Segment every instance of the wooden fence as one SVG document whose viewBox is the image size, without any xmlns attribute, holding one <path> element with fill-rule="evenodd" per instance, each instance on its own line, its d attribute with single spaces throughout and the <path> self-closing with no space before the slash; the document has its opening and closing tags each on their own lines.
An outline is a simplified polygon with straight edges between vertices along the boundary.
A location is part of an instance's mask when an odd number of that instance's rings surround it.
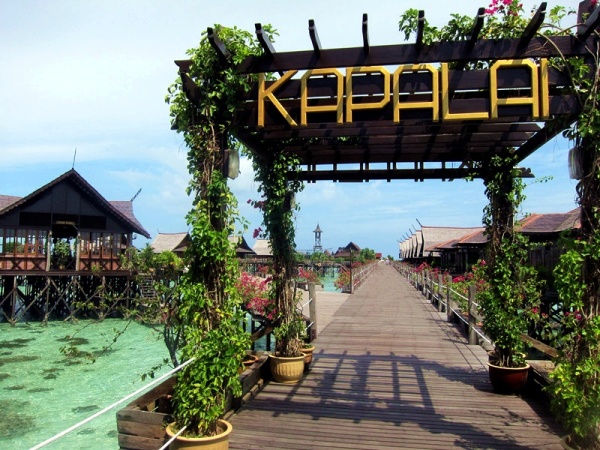
<svg viewBox="0 0 600 450">
<path fill-rule="evenodd" d="M 485 334 L 482 328 L 483 316 L 478 310 L 478 305 L 475 300 L 475 286 L 470 286 L 466 297 L 452 288 L 452 277 L 448 274 L 444 274 L 430 270 L 415 271 L 413 266 L 398 261 L 393 265 L 413 287 L 418 290 L 442 313 L 446 313 L 448 322 L 454 322 L 463 327 L 470 345 L 480 345 L 485 349 L 489 351 L 493 350 L 493 343 Z M 546 385 L 549 380 L 549 374 L 554 368 L 553 358 L 558 355 L 558 350 L 524 333 L 521 338 L 543 355 L 543 359 L 527 359 L 532 368 L 534 382 L 541 387 Z"/>
</svg>

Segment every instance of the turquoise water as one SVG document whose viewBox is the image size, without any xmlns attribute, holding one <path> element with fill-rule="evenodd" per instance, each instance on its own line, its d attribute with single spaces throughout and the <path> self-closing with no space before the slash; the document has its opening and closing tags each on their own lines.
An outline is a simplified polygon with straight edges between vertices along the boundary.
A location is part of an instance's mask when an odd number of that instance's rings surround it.
<svg viewBox="0 0 600 450">
<path fill-rule="evenodd" d="M 45 326 L 38 324 L 20 324 L 14 327 L 4 323 L 0 324 L 0 430 L 0 448 L 27 449 L 40 443 L 99 411 L 140 388 L 150 381 L 141 381 L 141 375 L 150 371 L 154 366 L 159 365 L 168 354 L 159 334 L 151 328 L 132 322 L 124 333 L 111 345 L 115 332 L 123 330 L 128 322 L 118 319 L 108 319 L 102 322 L 81 321 L 75 324 L 60 322 L 52 322 Z M 43 448 L 52 449 L 88 449 L 93 450 L 118 449 L 115 414 L 125 403 Z M 93 362 L 87 357 L 67 357 L 59 350 L 68 344 L 75 345 L 79 351 L 97 353 L 110 346 L 108 350 Z M 157 375 L 167 372 L 170 368 L 166 366 L 158 371 Z M 65 336 L 73 336 L 69 341 Z"/>
<path fill-rule="evenodd" d="M 108 319 L 102 322 L 80 321 L 76 323 L 52 322 L 45 326 L 36 323 L 20 324 L 14 327 L 0 322 L 0 425 L 0 448 L 27 449 L 42 442 L 130 394 L 150 382 L 141 380 L 141 376 L 160 364 L 168 355 L 160 333 L 149 327 L 118 319 Z M 128 402 L 126 402 L 43 448 L 52 449 L 82 449 L 95 450 L 118 449 L 115 412 Z M 105 347 L 111 347 L 93 361 L 84 355 L 67 357 L 60 348 L 73 346 L 80 352 L 95 354 L 101 353 Z M 336 277 L 325 277 L 323 291 L 336 292 L 333 283 Z M 170 367 L 165 366 L 156 372 L 157 376 L 168 371 Z M 112 344 L 116 333 L 122 332 L 127 325 L 127 330 Z M 263 341 L 257 343 L 257 349 L 264 349 Z"/>
<path fill-rule="evenodd" d="M 337 274 L 336 276 L 332 276 L 322 277 L 321 278 L 324 284 L 324 286 L 323 290 L 326 292 L 341 292 L 340 290 L 336 290 L 334 286 L 334 282 L 337 277 Z"/>
</svg>

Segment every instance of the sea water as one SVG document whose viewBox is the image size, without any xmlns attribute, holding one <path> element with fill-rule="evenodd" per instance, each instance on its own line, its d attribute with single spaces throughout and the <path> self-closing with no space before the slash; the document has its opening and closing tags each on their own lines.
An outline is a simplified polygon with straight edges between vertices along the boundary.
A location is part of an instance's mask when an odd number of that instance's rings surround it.
<svg viewBox="0 0 600 450">
<path fill-rule="evenodd" d="M 9 448 L 15 450 L 31 448 L 114 403 L 147 384 L 151 379 L 142 380 L 143 375 L 154 371 L 156 377 L 172 369 L 162 361 L 169 356 L 159 329 L 120 319 L 107 319 L 103 321 L 50 322 L 46 325 L 34 323 L 12 325 L 0 322 L 0 449 Z M 49 449 L 80 449 L 95 450 L 118 449 L 116 418 L 116 412 L 127 404 L 131 399 L 45 447 Z M 322 277 L 325 292 L 335 292 L 334 277 Z M 257 342 L 257 349 L 264 349 L 264 342 Z M 75 348 L 76 352 L 67 351 Z"/>
<path fill-rule="evenodd" d="M 0 449 L 27 449 L 42 442 L 112 404 L 147 384 L 150 380 L 142 381 L 142 376 L 161 364 L 168 354 L 158 329 L 119 319 L 108 319 L 101 322 L 81 321 L 76 323 L 62 322 L 50 322 L 46 325 L 35 323 L 11 325 L 0 322 Z M 45 447 L 49 449 L 84 449 L 95 450 L 118 449 L 116 418 L 116 412 L 127 404 L 131 399 Z M 156 377 L 170 370 L 170 366 L 165 365 L 156 371 Z M 68 356 L 62 348 L 73 348 L 80 353 Z"/>
</svg>

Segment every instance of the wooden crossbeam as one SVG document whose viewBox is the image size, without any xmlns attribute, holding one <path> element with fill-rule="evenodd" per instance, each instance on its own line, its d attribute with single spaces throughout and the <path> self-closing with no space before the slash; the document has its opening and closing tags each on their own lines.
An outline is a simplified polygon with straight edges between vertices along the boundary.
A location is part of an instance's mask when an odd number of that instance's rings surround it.
<svg viewBox="0 0 600 450">
<path fill-rule="evenodd" d="M 225 45 L 219 38 L 215 31 L 212 27 L 207 27 L 207 38 L 210 44 L 217 53 L 220 60 L 223 64 L 228 64 L 230 53 L 227 49 Z"/>
<path fill-rule="evenodd" d="M 578 26 L 577 31 L 577 37 L 583 40 L 587 39 L 590 35 L 600 24 L 600 8 L 596 8 L 590 15 L 584 24 Z"/>
<path fill-rule="evenodd" d="M 236 67 L 240 73 L 272 72 L 278 70 L 305 70 L 319 68 L 342 67 L 352 67 L 364 64 L 389 65 L 414 64 L 416 60 L 420 63 L 455 62 L 463 60 L 468 61 L 510 59 L 519 58 L 526 54 L 528 58 L 552 57 L 562 53 L 565 57 L 587 55 L 587 48 L 593 48 L 595 44 L 592 38 L 582 41 L 575 41 L 572 36 L 553 36 L 551 37 L 534 37 L 526 48 L 518 48 L 519 39 L 478 40 L 469 54 L 468 41 L 444 42 L 435 42 L 428 45 L 427 52 L 420 52 L 415 44 L 371 46 L 368 57 L 365 55 L 363 47 L 334 49 L 322 49 L 321 53 L 328 58 L 315 59 L 313 50 L 288 52 L 278 52 L 276 62 L 269 58 L 250 56 Z M 554 45 L 548 45 L 548 40 L 552 41 Z"/>
<path fill-rule="evenodd" d="M 362 22 L 362 29 L 363 45 L 363 49 L 365 53 L 365 55 L 368 55 L 370 49 L 368 31 L 368 16 L 365 12 L 363 15 Z"/>
<path fill-rule="evenodd" d="M 200 91 L 198 87 L 188 74 L 184 72 L 180 72 L 180 76 L 182 81 L 182 88 L 188 99 L 192 104 L 198 107 L 200 106 Z"/>
<path fill-rule="evenodd" d="M 420 51 L 421 48 L 423 43 L 423 38 L 425 22 L 425 14 L 424 10 L 419 10 L 418 15 L 418 24 L 417 30 L 416 43 L 417 51 Z"/>
<path fill-rule="evenodd" d="M 535 35 L 543 23 L 545 18 L 547 2 L 542 2 L 534 15 L 528 24 L 523 32 L 519 45 L 522 47 L 528 45 L 531 40 Z"/>
<path fill-rule="evenodd" d="M 265 33 L 261 23 L 255 23 L 255 31 L 257 38 L 263 49 L 265 54 L 272 58 L 276 51 L 275 50 L 273 44 L 267 34 Z"/>
<path fill-rule="evenodd" d="M 319 58 L 321 54 L 321 44 L 318 35 L 315 23 L 313 19 L 309 19 L 309 23 L 308 21 L 309 27 L 309 33 L 311 41 L 315 55 Z"/>
<path fill-rule="evenodd" d="M 475 17 L 472 29 L 469 38 L 468 42 L 473 46 L 477 40 L 484 24 L 485 14 L 485 7 L 480 7 Z"/>
<path fill-rule="evenodd" d="M 539 131 L 523 145 L 516 152 L 518 162 L 522 161 L 547 142 L 558 134 L 569 125 L 575 121 L 576 116 L 572 115 L 566 121 L 564 125 L 552 125 L 554 122 L 549 122 Z"/>
</svg>

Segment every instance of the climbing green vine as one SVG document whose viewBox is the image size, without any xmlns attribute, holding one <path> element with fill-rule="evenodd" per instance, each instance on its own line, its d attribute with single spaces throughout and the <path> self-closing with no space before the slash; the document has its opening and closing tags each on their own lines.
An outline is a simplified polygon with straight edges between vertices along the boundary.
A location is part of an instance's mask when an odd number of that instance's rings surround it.
<svg viewBox="0 0 600 450">
<path fill-rule="evenodd" d="M 259 183 L 258 190 L 264 199 L 261 204 L 266 235 L 268 236 L 273 256 L 273 279 L 271 295 L 275 298 L 280 319 L 276 333 L 276 352 L 283 356 L 299 356 L 302 347 L 300 318 L 296 310 L 296 300 L 292 285 L 294 274 L 295 249 L 294 240 L 295 236 L 294 213 L 297 208 L 295 201 L 295 195 L 303 189 L 303 183 L 291 176 L 299 170 L 299 162 L 296 156 L 283 151 L 281 147 L 274 146 L 263 153 L 268 155 L 266 160 L 253 159 L 253 165 L 255 172 L 255 178 Z"/>
<path fill-rule="evenodd" d="M 541 285 L 535 268 L 529 265 L 528 254 L 530 248 L 528 237 L 514 231 L 516 216 L 524 199 L 524 183 L 519 169 L 515 167 L 516 159 L 514 152 L 508 151 L 503 155 L 495 155 L 482 164 L 485 192 L 489 201 L 484 210 L 483 220 L 488 238 L 488 245 L 486 251 L 486 263 L 484 269 L 487 287 L 477 293 L 477 301 L 484 315 L 483 328 L 494 344 L 493 364 L 503 367 L 524 367 L 526 348 L 522 336 L 536 317 L 540 302 Z"/>
<path fill-rule="evenodd" d="M 233 67 L 247 56 L 260 53 L 260 47 L 249 32 L 218 26 L 213 29 L 227 47 L 229 55 L 226 61 L 218 56 L 205 33 L 198 48 L 187 51 L 192 63 L 187 75 L 183 74 L 169 89 L 166 100 L 170 107 L 174 125 L 183 136 L 188 149 L 188 167 L 191 177 L 187 192 L 193 196 L 193 207 L 187 216 L 191 241 L 185 254 L 186 270 L 183 275 L 176 323 L 183 343 L 180 360 L 196 359 L 179 372 L 174 395 L 174 415 L 178 429 L 187 425 L 186 434 L 193 436 L 208 436 L 217 433 L 217 421 L 224 413 L 229 392 L 239 395 L 241 388 L 237 374 L 250 338 L 240 325 L 244 316 L 236 283 L 239 275 L 235 250 L 237 246 L 229 237 L 236 234 L 236 224 L 240 222 L 236 198 L 228 187 L 225 172 L 226 150 L 240 146 L 231 134 L 233 116 L 253 78 L 237 73 Z M 193 81 L 194 86 L 185 85 Z"/>
</svg>

